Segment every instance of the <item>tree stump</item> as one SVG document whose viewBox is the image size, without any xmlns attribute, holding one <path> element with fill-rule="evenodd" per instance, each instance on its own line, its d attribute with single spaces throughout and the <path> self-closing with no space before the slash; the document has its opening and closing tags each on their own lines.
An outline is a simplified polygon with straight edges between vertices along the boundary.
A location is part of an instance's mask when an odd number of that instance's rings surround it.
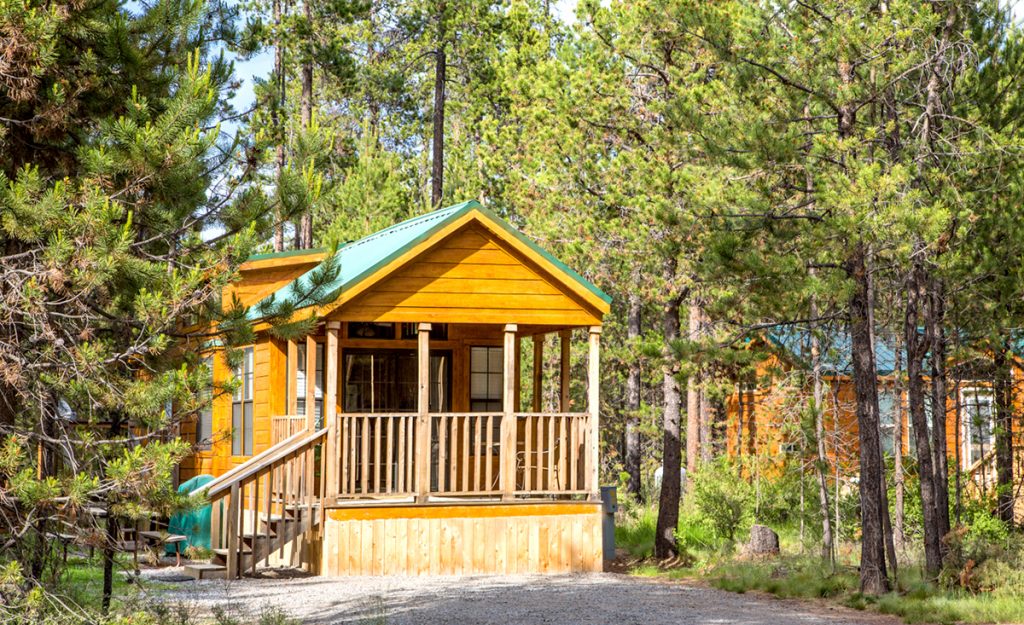
<svg viewBox="0 0 1024 625">
<path fill-rule="evenodd" d="M 780 551 L 778 534 L 769 527 L 755 524 L 751 527 L 750 534 L 750 539 L 746 547 L 746 552 L 748 556 L 757 557 L 765 557 L 778 555 Z"/>
</svg>

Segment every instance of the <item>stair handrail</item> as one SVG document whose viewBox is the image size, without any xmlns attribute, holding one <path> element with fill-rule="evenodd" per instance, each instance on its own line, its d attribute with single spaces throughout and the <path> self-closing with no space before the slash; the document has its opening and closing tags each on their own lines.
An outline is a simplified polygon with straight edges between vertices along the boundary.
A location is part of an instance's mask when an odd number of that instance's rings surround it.
<svg viewBox="0 0 1024 625">
<path fill-rule="evenodd" d="M 270 465 L 280 460 L 305 446 L 318 442 L 318 439 L 326 437 L 329 428 L 323 428 L 314 432 L 304 431 L 297 433 L 253 457 L 203 486 L 191 492 L 190 496 L 197 496 L 202 493 L 212 499 L 218 495 L 230 490 L 232 484 L 244 481 L 263 470 Z"/>
</svg>

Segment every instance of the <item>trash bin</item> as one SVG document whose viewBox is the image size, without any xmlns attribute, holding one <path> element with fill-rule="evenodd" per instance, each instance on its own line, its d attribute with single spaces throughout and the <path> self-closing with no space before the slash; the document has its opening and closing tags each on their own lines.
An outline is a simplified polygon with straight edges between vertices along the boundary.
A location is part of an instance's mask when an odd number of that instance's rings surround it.
<svg viewBox="0 0 1024 625">
<path fill-rule="evenodd" d="M 601 486 L 600 490 L 602 505 L 602 533 L 603 537 L 602 544 L 604 561 L 610 561 L 615 559 L 615 515 L 618 509 L 617 500 L 617 486 Z"/>
</svg>

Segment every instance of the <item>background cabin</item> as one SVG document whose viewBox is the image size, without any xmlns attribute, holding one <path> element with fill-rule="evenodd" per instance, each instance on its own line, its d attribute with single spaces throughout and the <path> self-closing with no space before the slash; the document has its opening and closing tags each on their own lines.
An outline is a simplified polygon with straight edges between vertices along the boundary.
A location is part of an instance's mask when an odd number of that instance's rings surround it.
<svg viewBox="0 0 1024 625">
<path fill-rule="evenodd" d="M 233 396 L 218 397 L 195 425 L 197 438 L 210 442 L 181 467 L 182 480 L 201 472 L 218 476 L 205 490 L 212 500 L 215 564 L 195 573 L 236 575 L 267 565 L 297 563 L 322 574 L 430 574 L 598 571 L 602 567 L 598 463 L 599 348 L 602 321 L 611 298 L 474 201 L 414 218 L 334 251 L 339 270 L 320 306 L 299 309 L 297 318 L 316 317 L 315 329 L 300 340 L 279 340 L 251 307 L 258 338 L 232 371 L 219 351 L 211 354 L 216 382 L 233 376 L 242 382 Z M 305 291 L 329 251 L 315 250 L 254 257 L 241 268 L 241 280 L 226 295 L 249 305 L 293 299 Z M 574 339 L 585 347 L 587 374 L 575 382 L 585 388 L 585 403 L 571 400 L 570 355 Z M 522 371 L 524 341 L 532 371 Z M 557 358 L 546 357 L 545 345 L 557 346 Z M 531 382 L 524 397 L 523 376 Z"/>
</svg>

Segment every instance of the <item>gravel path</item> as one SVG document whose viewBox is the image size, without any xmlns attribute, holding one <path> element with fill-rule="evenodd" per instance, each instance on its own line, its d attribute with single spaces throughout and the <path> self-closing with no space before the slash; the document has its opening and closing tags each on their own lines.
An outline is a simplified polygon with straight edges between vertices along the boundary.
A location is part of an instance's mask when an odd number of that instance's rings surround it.
<svg viewBox="0 0 1024 625">
<path fill-rule="evenodd" d="M 686 625 L 709 624 L 769 625 L 795 623 L 818 625 L 895 625 L 899 620 L 813 602 L 786 601 L 752 594 L 735 594 L 692 583 L 668 582 L 608 573 L 602 574 L 551 576 L 394 578 L 336 578 L 248 579 L 230 582 L 212 580 L 182 583 L 166 593 L 166 600 L 184 603 L 204 612 L 214 605 L 226 606 L 238 616 L 251 617 L 273 605 L 310 624 L 411 625 L 444 624 L 464 625 L 501 624 L 529 625 L 578 623 L 590 625 Z"/>
</svg>

